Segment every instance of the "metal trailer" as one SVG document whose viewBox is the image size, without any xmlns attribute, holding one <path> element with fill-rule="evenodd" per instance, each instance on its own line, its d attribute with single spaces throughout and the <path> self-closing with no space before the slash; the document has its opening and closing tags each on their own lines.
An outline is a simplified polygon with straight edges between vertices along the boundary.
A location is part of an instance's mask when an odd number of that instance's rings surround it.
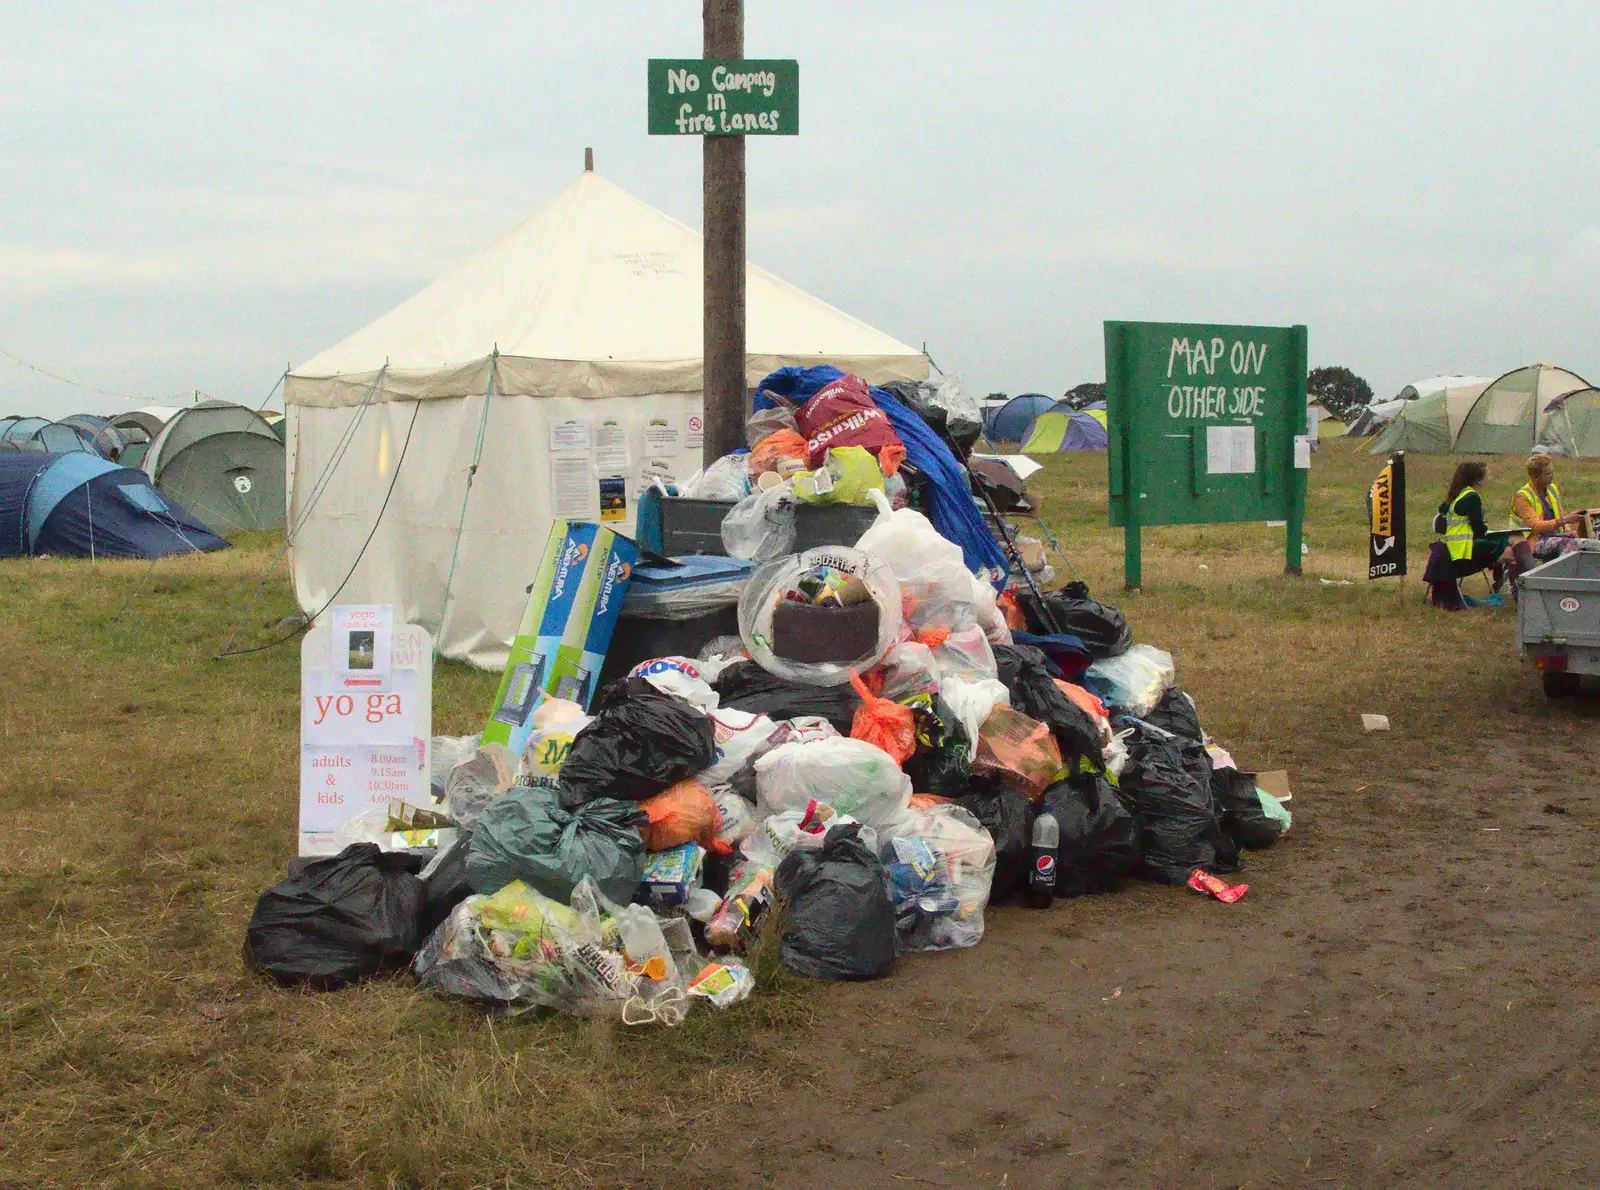
<svg viewBox="0 0 1600 1190">
<path fill-rule="evenodd" d="M 1542 675 L 1545 693 L 1553 699 L 1576 694 L 1583 674 L 1600 674 L 1600 542 L 1583 542 L 1583 548 L 1562 555 L 1524 574 L 1519 583 L 1516 643 L 1520 656 L 1531 659 Z"/>
</svg>

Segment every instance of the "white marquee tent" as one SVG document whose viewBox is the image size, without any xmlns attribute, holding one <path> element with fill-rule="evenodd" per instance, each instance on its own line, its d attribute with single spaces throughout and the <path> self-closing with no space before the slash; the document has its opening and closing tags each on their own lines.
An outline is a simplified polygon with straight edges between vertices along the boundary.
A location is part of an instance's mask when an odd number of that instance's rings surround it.
<svg viewBox="0 0 1600 1190">
<path fill-rule="evenodd" d="M 642 472 L 687 476 L 700 467 L 702 259 L 701 235 L 586 170 L 571 186 L 492 246 L 452 269 L 394 310 L 290 373 L 285 383 L 292 562 L 298 601 L 309 614 L 329 603 L 393 603 L 397 615 L 437 633 L 441 653 L 487 667 L 503 665 L 553 516 L 599 517 L 599 479 L 620 470 L 626 483 L 626 514 L 612 526 L 630 532 Z M 747 273 L 747 380 L 752 386 L 777 366 L 833 363 L 874 383 L 927 377 L 925 355 L 751 265 Z M 584 426 L 560 435 L 561 455 L 551 428 L 577 418 Z"/>
</svg>

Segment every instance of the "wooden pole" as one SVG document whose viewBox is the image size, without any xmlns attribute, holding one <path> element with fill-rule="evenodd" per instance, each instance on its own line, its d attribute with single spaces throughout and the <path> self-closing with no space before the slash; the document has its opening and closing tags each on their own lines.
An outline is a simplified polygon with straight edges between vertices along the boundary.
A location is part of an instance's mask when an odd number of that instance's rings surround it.
<svg viewBox="0 0 1600 1190">
<path fill-rule="evenodd" d="M 703 255 L 704 461 L 706 465 L 745 444 L 746 392 L 745 364 L 746 260 L 745 139 L 742 135 L 708 136 L 703 137 Z M 703 0 L 704 58 L 743 58 L 743 0 Z"/>
</svg>

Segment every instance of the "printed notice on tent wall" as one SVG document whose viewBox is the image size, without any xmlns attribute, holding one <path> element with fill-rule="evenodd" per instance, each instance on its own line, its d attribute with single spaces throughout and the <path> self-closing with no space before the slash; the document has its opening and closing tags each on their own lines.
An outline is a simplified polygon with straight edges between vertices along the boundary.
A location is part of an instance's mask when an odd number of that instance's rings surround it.
<svg viewBox="0 0 1600 1190">
<path fill-rule="evenodd" d="M 676 415 L 652 418 L 645 426 L 644 453 L 648 456 L 655 457 L 676 455 L 680 450 L 681 433 Z"/>
<path fill-rule="evenodd" d="M 580 452 L 588 452 L 591 448 L 591 427 L 588 419 L 580 418 L 556 420 L 550 424 L 550 452 L 554 454 Z"/>
<path fill-rule="evenodd" d="M 702 414 L 689 414 L 686 420 L 687 431 L 685 436 L 684 449 L 688 451 L 699 451 L 703 449 L 704 443 L 704 418 Z"/>
<path fill-rule="evenodd" d="M 332 627 L 318 627 L 307 633 L 302 644 L 302 723 L 299 832 L 299 855 L 330 855 L 339 851 L 339 830 L 356 815 L 397 800 L 421 807 L 431 806 L 429 755 L 431 732 L 432 641 L 427 631 L 414 625 L 394 625 L 392 607 L 354 606 L 333 608 Z M 371 673 L 354 662 L 367 660 L 369 644 L 360 634 L 375 630 L 361 624 L 388 622 L 388 686 L 384 689 L 343 687 L 345 673 Z"/>
<path fill-rule="evenodd" d="M 598 513 L 598 495 L 594 480 L 592 455 L 586 454 L 560 454 L 552 457 L 550 478 L 553 518 L 566 520 L 596 520 Z"/>
<path fill-rule="evenodd" d="M 595 468 L 598 475 L 605 477 L 626 475 L 630 467 L 627 432 L 619 422 L 607 420 L 601 422 L 596 431 L 595 440 Z"/>
<path fill-rule="evenodd" d="M 1294 468 L 1299 469 L 1309 469 L 1311 465 L 1311 440 L 1309 436 L 1303 435 L 1297 435 L 1294 440 Z"/>
<path fill-rule="evenodd" d="M 1207 474 L 1250 474 L 1256 471 L 1255 444 L 1255 426 L 1213 426 L 1206 426 Z"/>
</svg>

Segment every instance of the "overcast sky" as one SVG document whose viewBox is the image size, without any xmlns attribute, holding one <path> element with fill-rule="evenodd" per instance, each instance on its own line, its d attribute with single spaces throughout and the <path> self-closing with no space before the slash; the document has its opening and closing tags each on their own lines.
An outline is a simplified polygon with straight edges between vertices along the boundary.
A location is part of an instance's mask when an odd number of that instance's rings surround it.
<svg viewBox="0 0 1600 1190">
<path fill-rule="evenodd" d="M 1348 363 L 1386 396 L 1411 379 L 1444 371 L 1491 374 L 1548 359 L 1600 381 L 1600 139 L 1592 80 L 1600 36 L 1595 4 L 1376 3 L 1122 4 L 748 0 L 746 53 L 800 59 L 802 135 L 749 142 L 750 255 L 755 262 L 931 354 L 980 390 L 1059 392 L 1102 373 L 1101 320 L 1113 318 L 1308 324 L 1312 364 Z M 0 349 L 84 383 L 145 402 L 191 389 L 258 404 L 281 373 L 359 328 L 507 229 L 571 181 L 592 144 L 600 172 L 669 214 L 699 225 L 700 150 L 693 139 L 645 135 L 645 59 L 700 55 L 700 6 L 692 0 L 601 0 L 595 3 L 21 4 L 6 1 L 0 26 Z M 0 413 L 110 411 L 133 403 L 51 382 L 0 356 Z"/>
</svg>

